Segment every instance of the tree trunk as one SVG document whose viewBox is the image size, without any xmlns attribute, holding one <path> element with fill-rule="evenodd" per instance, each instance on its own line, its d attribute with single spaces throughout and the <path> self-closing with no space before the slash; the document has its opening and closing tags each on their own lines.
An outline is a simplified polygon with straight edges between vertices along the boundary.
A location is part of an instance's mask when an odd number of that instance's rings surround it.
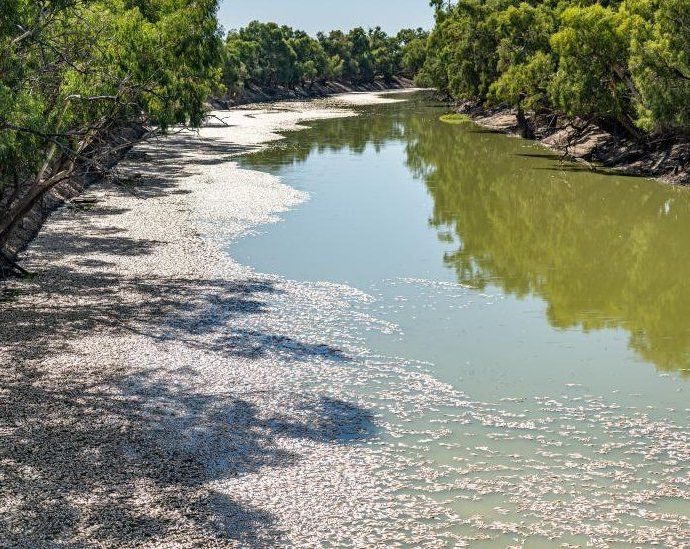
<svg viewBox="0 0 690 549">
<path fill-rule="evenodd" d="M 517 115 L 518 131 L 520 136 L 526 139 L 534 139 L 535 135 L 534 130 L 531 123 L 525 115 L 522 105 L 522 97 L 518 103 L 517 110 Z"/>
<path fill-rule="evenodd" d="M 0 223 L 0 246 L 4 245 L 9 237 L 10 233 L 15 226 L 34 206 L 44 195 L 47 192 L 59 183 L 65 180 L 70 176 L 73 166 L 71 162 L 69 167 L 42 181 L 34 184 L 27 194 L 13 204 Z"/>
</svg>

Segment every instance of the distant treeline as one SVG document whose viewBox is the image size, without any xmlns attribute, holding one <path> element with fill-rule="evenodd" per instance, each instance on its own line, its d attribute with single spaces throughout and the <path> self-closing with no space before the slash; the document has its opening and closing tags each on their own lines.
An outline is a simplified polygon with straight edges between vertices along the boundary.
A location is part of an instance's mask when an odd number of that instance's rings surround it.
<svg viewBox="0 0 690 549">
<path fill-rule="evenodd" d="M 240 92 L 247 84 L 263 88 L 309 86 L 318 81 L 338 81 L 355 84 L 373 83 L 376 79 L 391 80 L 396 76 L 414 78 L 425 62 L 428 33 L 420 29 L 401 30 L 396 36 L 389 36 L 379 28 L 365 30 L 357 27 L 347 33 L 336 31 L 311 37 L 305 32 L 272 23 L 251 22 L 246 28 L 229 32 L 227 37 L 223 80 L 229 94 Z"/>
<path fill-rule="evenodd" d="M 521 111 L 554 112 L 590 121 L 633 138 L 640 138 L 647 132 L 688 135 L 690 128 L 690 0 L 529 0 L 461 0 L 450 4 L 444 0 L 433 0 L 436 10 L 436 25 L 428 41 L 427 59 L 417 81 L 444 91 L 457 100 L 470 100 L 489 105 L 506 104 Z"/>
</svg>

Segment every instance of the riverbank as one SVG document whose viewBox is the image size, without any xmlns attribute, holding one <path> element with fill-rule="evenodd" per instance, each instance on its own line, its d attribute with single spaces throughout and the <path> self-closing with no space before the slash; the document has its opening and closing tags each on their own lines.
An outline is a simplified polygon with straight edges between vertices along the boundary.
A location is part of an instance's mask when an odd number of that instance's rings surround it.
<svg viewBox="0 0 690 549">
<path fill-rule="evenodd" d="M 117 176 L 93 184 L 79 199 L 56 211 L 20 259 L 35 277 L 8 281 L 2 286 L 0 361 L 9 367 L 0 370 L 0 464 L 0 546 L 23 547 L 50 544 L 98 544 L 104 546 L 264 546 L 278 543 L 315 547 L 329 541 L 359 545 L 394 543 L 404 531 L 409 543 L 424 545 L 448 519 L 442 507 L 426 497 L 404 495 L 404 469 L 391 463 L 393 455 L 376 444 L 381 426 L 375 412 L 347 391 L 356 384 L 358 343 L 347 338 L 351 302 L 367 298 L 350 288 L 332 284 L 298 283 L 255 273 L 226 256 L 220 245 L 308 198 L 267 174 L 239 169 L 233 157 L 281 138 L 277 132 L 299 130 L 305 121 L 354 115 L 347 105 L 384 101 L 372 93 L 320 101 L 218 112 L 199 133 L 186 132 L 139 144 L 119 167 Z M 372 370 L 380 385 L 394 382 L 446 399 L 448 389 L 417 372 L 397 371 L 394 363 Z"/>
<path fill-rule="evenodd" d="M 600 127 L 593 125 L 586 125 L 581 121 L 559 121 L 550 116 L 536 120 L 529 114 L 534 130 L 533 138 L 548 148 L 564 155 L 564 157 L 582 163 L 588 170 L 614 170 L 627 174 L 654 178 L 669 183 L 685 185 L 690 183 L 690 143 L 674 140 L 659 141 L 643 146 L 626 139 L 620 139 Z M 492 111 L 477 110 L 469 105 L 459 107 L 458 112 L 468 114 L 476 124 L 487 129 L 513 135 L 525 136 L 519 124 L 516 111 L 508 109 L 500 109 Z"/>
<path fill-rule="evenodd" d="M 96 159 L 90 169 L 76 169 L 70 177 L 54 186 L 41 197 L 19 220 L 9 232 L 7 239 L 0 246 L 0 281 L 7 276 L 27 274 L 23 267 L 15 263 L 17 257 L 39 233 L 45 221 L 55 210 L 71 199 L 73 205 L 78 204 L 80 195 L 87 187 L 107 176 L 108 172 L 121 162 L 133 145 L 145 138 L 147 130 L 139 124 L 132 124 L 121 128 L 105 136 Z"/>
<path fill-rule="evenodd" d="M 104 158 L 100 159 L 102 170 L 79 172 L 50 190 L 38 203 L 34 205 L 14 227 L 5 243 L 0 246 L 0 279 L 8 275 L 26 274 L 22 266 L 15 263 L 17 257 L 39 233 L 45 221 L 55 210 L 71 200 L 73 205 L 78 204 L 80 194 L 89 186 L 104 176 L 108 176 L 106 172 L 119 163 L 132 146 L 145 137 L 145 129 L 137 124 L 120 130 L 119 135 L 111 136 L 111 142 L 104 150 Z M 224 100 L 217 99 L 212 101 L 211 108 L 224 109 L 255 103 L 267 103 L 287 101 L 303 101 L 348 94 L 351 99 L 358 93 L 414 90 L 414 83 L 407 79 L 397 77 L 389 81 L 378 80 L 369 84 L 356 85 L 337 82 L 316 83 L 312 86 L 305 87 L 261 89 L 254 87 L 246 88 L 236 97 Z"/>
<path fill-rule="evenodd" d="M 289 88 L 279 86 L 267 89 L 249 85 L 233 97 L 212 100 L 212 104 L 216 108 L 224 109 L 249 104 L 282 101 L 297 101 L 322 98 L 351 93 L 380 92 L 415 89 L 414 81 L 402 77 L 394 77 L 389 80 L 378 79 L 370 83 L 355 84 L 336 81 L 316 82 L 310 85 L 300 86 Z"/>
</svg>

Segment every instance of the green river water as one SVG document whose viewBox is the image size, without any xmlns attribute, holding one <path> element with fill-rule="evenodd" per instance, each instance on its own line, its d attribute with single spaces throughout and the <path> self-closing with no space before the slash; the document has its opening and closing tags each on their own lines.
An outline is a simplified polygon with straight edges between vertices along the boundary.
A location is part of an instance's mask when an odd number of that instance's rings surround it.
<svg viewBox="0 0 690 549">
<path fill-rule="evenodd" d="M 438 120 L 447 109 L 420 95 L 407 102 L 361 108 L 359 117 L 317 121 L 266 150 L 241 158 L 242 166 L 278 175 L 284 183 L 310 194 L 309 200 L 229 247 L 232 256 L 260 271 L 299 281 L 328 281 L 350 285 L 374 298 L 358 306 L 392 329 L 375 329 L 365 323 L 353 327 L 377 354 L 422 363 L 435 378 L 458 389 L 474 404 L 468 420 L 453 415 L 453 410 L 430 409 L 423 419 L 441 429 L 427 440 L 399 435 L 401 444 L 424 449 L 423 457 L 434 469 L 431 493 L 454 511 L 459 520 L 448 528 L 473 540 L 473 546 L 508 546 L 518 540 L 527 546 L 684 544 L 690 540 L 690 478 L 686 465 L 690 455 L 688 380 L 690 373 L 690 191 L 644 179 L 592 172 L 567 163 L 537 144 L 487 131 L 470 124 L 450 125 Z"/>
</svg>

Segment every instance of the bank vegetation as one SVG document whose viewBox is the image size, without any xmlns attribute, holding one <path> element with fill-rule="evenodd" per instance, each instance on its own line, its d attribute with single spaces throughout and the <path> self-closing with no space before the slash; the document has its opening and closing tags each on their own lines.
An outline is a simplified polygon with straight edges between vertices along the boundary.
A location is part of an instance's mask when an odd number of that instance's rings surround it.
<svg viewBox="0 0 690 549">
<path fill-rule="evenodd" d="M 399 83 L 399 79 L 411 80 L 416 76 L 426 60 L 426 45 L 429 33 L 421 29 L 403 29 L 393 36 L 389 36 L 379 27 L 366 30 L 360 27 L 347 32 L 336 30 L 313 37 L 303 31 L 275 24 L 255 21 L 242 29 L 229 31 L 226 40 L 226 51 L 223 80 L 228 98 L 242 97 L 244 93 L 252 97 L 252 90 L 274 92 L 278 90 L 286 91 L 300 89 L 308 93 L 328 84 L 337 83 L 347 87 L 366 87 L 379 82 L 386 88 Z"/>
<path fill-rule="evenodd" d="M 593 139 L 599 146 L 599 155 L 613 165 L 639 162 L 651 171 L 685 172 L 690 159 L 687 143 L 690 129 L 690 0 L 684 0 L 461 0 L 454 2 L 435 0 L 436 24 L 428 42 L 426 62 L 417 79 L 420 83 L 437 88 L 465 106 L 466 111 L 485 112 L 495 109 L 514 109 L 520 133 L 527 137 L 542 136 L 565 130 L 565 145 L 577 143 L 588 135 L 606 133 L 611 139 Z"/>
<path fill-rule="evenodd" d="M 28 215 L 40 218 L 42 202 L 48 193 L 65 184 L 78 185 L 107 171 L 133 142 L 154 127 L 163 131 L 174 125 L 199 125 L 204 118 L 205 104 L 221 74 L 222 44 L 216 19 L 217 0 L 8 0 L 0 3 L 0 221 L 0 248 L 3 252 L 3 270 L 22 270 L 7 256 L 13 250 L 8 241 Z"/>
<path fill-rule="evenodd" d="M 232 97 L 248 87 L 271 88 L 311 87 L 330 81 L 364 84 L 379 80 L 385 83 L 399 77 L 413 78 L 425 61 L 427 34 L 421 30 L 405 30 L 391 38 L 378 28 L 369 30 L 335 31 L 314 37 L 282 25 L 254 22 L 245 28 L 224 33 L 217 21 L 218 0 L 8 0 L 0 2 L 0 275 L 24 272 L 15 262 L 16 252 L 35 235 L 48 212 L 67 198 L 74 197 L 87 184 L 106 175 L 136 141 L 154 132 L 163 134 L 171 128 L 200 126 L 208 110 L 208 101 L 214 97 Z"/>
</svg>

